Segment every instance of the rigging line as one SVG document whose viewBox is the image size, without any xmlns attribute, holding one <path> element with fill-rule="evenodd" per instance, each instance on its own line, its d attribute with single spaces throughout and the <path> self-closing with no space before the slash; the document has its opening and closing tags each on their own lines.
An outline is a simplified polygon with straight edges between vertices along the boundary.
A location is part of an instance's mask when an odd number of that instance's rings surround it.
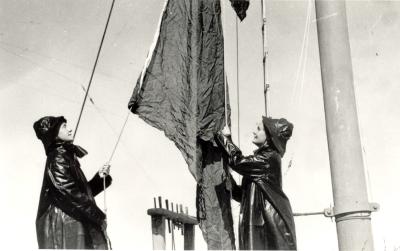
<svg viewBox="0 0 400 251">
<path fill-rule="evenodd" d="M 308 4 L 306 20 L 304 30 L 302 43 L 301 52 L 300 54 L 299 61 L 295 77 L 295 86 L 293 89 L 291 97 L 291 101 L 290 105 L 294 105 L 295 96 L 297 91 L 299 82 L 300 76 L 302 73 L 304 62 L 305 55 L 304 54 L 307 47 L 308 39 L 309 35 L 309 31 L 311 19 L 311 7 L 310 0 L 309 0 Z"/>
<path fill-rule="evenodd" d="M 118 146 L 121 142 L 124 150 L 125 148 L 126 156 L 127 156 L 138 164 L 139 165 L 136 165 L 141 171 L 143 175 L 146 179 L 154 184 L 158 189 L 158 186 L 144 168 L 140 165 L 138 161 L 131 156 L 133 156 L 132 152 L 128 150 L 128 146 L 124 144 L 124 142 L 122 139 L 122 134 L 125 129 L 127 122 L 128 118 L 130 115 L 129 113 L 125 119 L 124 124 L 121 129 L 119 133 L 116 132 L 114 128 L 106 117 L 99 109 L 97 106 L 93 105 L 93 106 L 98 112 L 108 125 L 115 135 L 119 134 L 118 135 L 118 139 L 111 155 L 110 156 L 108 164 L 109 163 L 110 163 L 117 148 L 117 144 Z M 153 186 L 150 188 L 154 189 Z M 128 112 L 130 113 L 129 109 Z"/>
<path fill-rule="evenodd" d="M 103 176 L 103 189 L 104 207 L 105 221 L 107 222 L 107 208 L 106 191 L 106 176 Z M 107 233 L 105 229 L 104 232 L 104 236 L 106 239 L 107 246 L 110 251 L 112 249 L 111 244 L 110 238 L 109 238 Z"/>
<path fill-rule="evenodd" d="M 126 124 L 128 119 L 126 118 L 123 126 L 120 132 L 118 134 L 117 132 L 106 117 L 99 109 L 96 105 L 93 105 L 93 106 L 101 116 L 103 120 L 104 120 L 115 135 L 118 135 L 119 140 L 118 138 L 116 145 L 120 143 L 121 142 L 124 147 L 125 151 L 127 152 L 127 156 L 133 160 L 132 154 L 131 154 L 121 137 L 122 133 L 125 129 Z M 154 181 L 147 173 L 144 168 L 141 167 L 141 165 L 138 165 L 139 169 L 141 169 L 144 175 L 149 181 L 154 182 Z M 114 148 L 113 152 L 110 156 L 109 162 L 107 163 L 110 163 L 116 150 L 117 146 L 114 146 Z M 126 116 L 129 117 L 129 115 Z"/>
<path fill-rule="evenodd" d="M 264 94 L 265 112 L 265 116 L 268 116 L 268 92 L 269 86 L 267 77 L 267 69 L 266 71 L 267 65 L 267 56 L 268 52 L 267 51 L 266 30 L 266 12 L 264 0 L 261 0 L 261 12 L 262 32 L 262 50 L 263 58 L 262 56 L 263 66 L 263 88 Z"/>
<path fill-rule="evenodd" d="M 357 120 L 359 127 L 360 140 L 362 151 L 362 159 L 364 167 L 364 171 L 366 175 L 367 183 L 367 191 L 368 199 L 373 202 L 374 201 L 374 197 L 372 189 L 369 171 L 367 160 L 367 154 L 365 150 L 365 143 L 364 132 L 363 127 L 360 121 L 359 114 L 360 116 L 359 109 L 359 105 L 357 95 L 357 89 L 356 85 L 354 85 L 355 93 L 355 99 L 357 116 Z"/>
<path fill-rule="evenodd" d="M 128 149 L 127 145 L 125 145 L 123 140 L 122 139 L 122 133 L 125 129 L 126 124 L 128 119 L 126 118 L 123 126 L 120 132 L 118 134 L 117 132 L 113 127 L 109 121 L 105 116 L 104 114 L 99 111 L 97 106 L 94 106 L 94 107 L 98 112 L 106 123 L 107 123 L 109 127 L 116 136 L 117 134 L 119 139 L 118 139 L 113 151 L 111 155 L 110 156 L 108 164 L 109 163 L 110 163 L 116 150 L 118 144 L 121 143 L 122 143 L 123 149 L 125 149 L 126 155 L 133 160 L 137 162 L 132 156 L 133 156 Z M 142 172 L 144 177 L 151 182 L 155 183 L 154 182 L 154 180 L 149 176 L 145 170 L 141 165 L 137 165 L 138 169 L 140 169 Z M 128 114 L 127 117 L 129 116 Z"/>
<path fill-rule="evenodd" d="M 302 75 L 300 84 L 300 88 L 299 105 L 296 107 L 301 107 L 303 99 L 304 90 L 305 76 L 306 69 L 308 58 L 309 39 L 310 35 L 311 14 L 311 4 L 309 0 L 309 9 L 310 11 L 308 17 L 307 34 L 306 38 L 305 47 L 304 57 L 303 64 Z"/>
<path fill-rule="evenodd" d="M 224 101 L 225 109 L 225 126 L 227 127 L 229 126 L 228 119 L 228 101 L 227 88 L 228 90 L 227 81 L 227 77 L 224 71 L 224 95 L 225 103 Z"/>
<path fill-rule="evenodd" d="M 235 15 L 236 39 L 236 74 L 237 94 L 237 135 L 238 145 L 239 149 L 241 147 L 240 140 L 240 94 L 239 75 L 239 30 L 238 19 L 237 15 Z M 241 184 L 242 180 L 242 178 L 240 175 L 239 177 L 239 181 Z"/>
<path fill-rule="evenodd" d="M 39 66 L 40 68 L 45 70 L 56 74 L 67 80 L 71 81 L 71 82 L 81 86 L 84 92 L 87 90 L 78 82 L 64 75 L 49 68 L 44 67 L 40 63 L 33 61 L 26 57 L 15 53 L 8 50 L 0 46 L 0 49 L 4 50 L 4 51 L 20 58 L 31 63 Z M 73 100 L 68 98 L 61 95 L 49 93 L 47 89 L 36 87 L 31 86 L 26 84 L 22 84 L 25 85 L 25 86 L 41 93 L 46 92 L 50 95 L 56 97 L 61 98 L 67 101 L 75 104 L 79 104 L 79 102 Z M 106 118 L 103 112 L 106 112 L 119 117 L 119 116 L 111 112 L 98 107 L 94 102 L 91 102 L 96 111 L 100 114 L 102 118 L 108 125 L 115 135 L 117 135 L 117 133 L 114 129 L 110 122 Z M 153 182 L 153 181 L 143 168 L 142 169 L 139 164 L 139 168 L 143 171 L 144 175 L 149 181 Z M 89 94 L 89 98 L 93 100 L 90 96 Z"/>
<path fill-rule="evenodd" d="M 58 76 L 59 76 L 64 79 L 73 83 L 81 86 L 84 92 L 86 92 L 86 90 L 84 86 L 79 84 L 78 82 L 60 73 L 49 68 L 45 67 L 41 64 L 28 58 L 27 57 L 8 50 L 1 46 L 0 45 L 0 49 L 4 50 L 6 52 L 32 64 L 37 65 L 39 68 L 49 72 L 53 73 Z M 73 100 L 65 97 L 61 95 L 49 93 L 46 89 L 42 88 L 25 85 L 26 87 L 34 89 L 37 91 L 42 92 L 46 92 L 50 95 L 56 97 L 58 97 L 70 102 L 77 104 L 79 104 L 79 102 Z M 94 102 L 91 96 L 89 96 L 91 103 L 95 106 Z M 100 112 L 99 108 L 95 108 Z"/>
<path fill-rule="evenodd" d="M 118 146 L 121 142 L 124 150 L 125 149 L 127 156 L 133 160 L 137 162 L 132 156 L 134 155 L 129 151 L 127 146 L 125 145 L 121 135 L 126 128 L 127 121 L 130 114 L 125 118 L 124 124 L 121 129 L 119 133 L 117 133 L 117 132 L 106 117 L 96 105 L 92 105 L 97 111 L 101 117 L 107 124 L 111 130 L 115 135 L 118 135 L 118 139 L 116 145 L 115 145 L 112 153 L 110 156 L 108 164 L 109 163 L 110 163 L 117 148 L 117 144 Z M 137 165 L 138 167 L 142 172 L 144 177 L 151 182 L 152 182 L 157 185 L 151 177 L 151 176 L 147 174 L 147 172 L 141 165 Z"/>
<path fill-rule="evenodd" d="M 67 76 L 59 72 L 47 67 L 42 64 L 35 61 L 31 59 L 26 56 L 22 55 L 0 46 L 0 50 L 1 49 L 11 55 L 18 57 L 18 58 L 27 62 L 34 65 L 38 66 L 38 68 L 48 72 L 56 75 L 64 79 L 73 84 L 79 85 L 83 90 L 85 92 L 86 92 L 86 88 L 78 81 Z M 97 110 L 102 110 L 115 116 L 119 116 L 118 115 L 108 110 L 100 108 L 97 108 Z M 94 104 L 93 98 L 89 95 L 88 96 L 88 97 L 92 104 Z M 79 105 L 80 103 L 81 102 L 77 102 L 69 100 Z M 62 97 L 59 95 L 58 95 L 58 96 Z"/>
<path fill-rule="evenodd" d="M 236 21 L 236 74 L 237 94 L 237 133 L 238 145 L 240 149 L 240 94 L 239 75 L 239 30 L 238 23 L 238 19 L 237 15 L 235 19 Z"/>
<path fill-rule="evenodd" d="M 311 21 L 311 5 L 310 0 L 308 2 L 308 6 L 307 10 L 306 19 L 303 36 L 301 51 L 300 55 L 297 69 L 295 77 L 295 86 L 293 89 L 290 101 L 290 107 L 294 107 L 293 106 L 295 102 L 295 95 L 298 88 L 299 80 L 302 68 L 303 68 L 304 54 L 306 43 L 308 40 L 307 35 L 308 37 L 310 23 Z"/>
<path fill-rule="evenodd" d="M 51 72 L 67 80 L 76 84 L 80 84 L 79 82 L 73 79 L 47 67 L 43 66 L 43 64 L 41 64 L 23 55 L 21 55 L 15 52 L 13 52 L 1 46 L 0 45 L 0 49 L 1 49 L 21 59 L 34 65 L 36 65 L 40 68 L 46 71 Z"/>
<path fill-rule="evenodd" d="M 311 0 L 309 0 L 308 3 L 306 23 L 304 32 L 301 52 L 295 81 L 295 87 L 293 91 L 290 103 L 290 107 L 293 107 L 295 103 L 295 93 L 298 88 L 299 83 L 300 79 L 300 71 L 302 78 L 300 84 L 300 91 L 299 98 L 295 107 L 299 109 L 302 105 L 302 101 L 304 86 L 305 73 L 307 60 L 308 56 L 309 38 L 310 34 L 311 14 L 312 7 Z M 286 176 L 292 166 L 295 154 L 295 147 L 292 152 L 288 165 L 283 175 Z M 296 121 L 298 120 L 296 117 Z"/>
<path fill-rule="evenodd" d="M 88 95 L 92 82 L 93 78 L 97 65 L 100 54 L 104 40 L 107 30 L 111 16 L 115 1 L 116 0 L 112 0 L 112 2 L 108 16 L 105 27 L 98 50 L 96 58 L 91 74 L 89 82 L 84 99 L 82 105 L 74 132 L 73 139 L 75 139 L 76 135 L 83 112 Z"/>
<path fill-rule="evenodd" d="M 15 53 L 8 50 L 0 46 L 0 50 L 1 49 L 10 54 L 18 57 L 21 59 L 30 63 L 38 66 L 39 68 L 52 73 L 63 78 L 68 81 L 75 84 L 80 85 L 84 92 L 86 92 L 86 88 L 77 81 L 49 68 L 45 67 L 41 64 L 26 57 Z M 50 93 L 47 89 L 42 88 L 38 87 L 34 87 L 27 84 L 22 84 L 26 87 L 33 89 L 36 91 L 41 92 L 46 92 L 48 95 L 60 98 L 69 102 L 80 105 L 80 102 L 70 99 L 62 95 Z M 107 112 L 115 116 L 119 116 L 118 115 L 114 113 L 107 110 L 102 109 L 96 106 L 92 97 L 89 95 L 89 99 L 96 110 L 102 117 L 107 123 L 113 131 L 117 134 L 110 124 L 110 122 L 106 119 L 102 113 L 102 111 Z"/>
<path fill-rule="evenodd" d="M 305 34 L 306 34 L 303 48 L 304 48 L 303 52 L 303 56 L 301 65 L 301 69 L 299 72 L 297 83 L 298 85 L 300 82 L 300 93 L 298 101 L 298 104 L 295 106 L 299 108 L 302 104 L 303 95 L 304 91 L 304 86 L 305 74 L 308 58 L 309 39 L 310 35 L 311 17 L 311 11 L 312 7 L 311 0 L 309 0 L 308 5 L 308 11 L 306 25 Z M 301 79 L 300 77 L 300 73 L 301 71 Z"/>
<path fill-rule="evenodd" d="M 225 1 L 223 0 L 220 1 L 221 9 L 222 23 L 221 28 L 222 26 L 223 44 L 223 61 L 224 71 L 223 69 L 224 75 L 224 95 L 225 115 L 225 126 L 227 127 L 229 126 L 228 119 L 228 89 L 227 76 L 225 68 L 225 52 L 226 54 L 225 47 L 225 35 L 224 28 L 226 23 L 225 20 L 225 14 L 226 16 L 225 9 Z"/>
<path fill-rule="evenodd" d="M 89 69 L 89 67 L 83 66 L 75 63 L 69 62 L 53 57 L 38 52 L 29 48 L 25 48 L 8 43 L 1 40 L 0 39 L 0 44 L 5 45 L 5 46 L 20 50 L 22 52 L 20 53 L 35 55 L 40 57 L 49 59 L 53 61 L 56 61 L 62 64 L 70 66 L 78 69 L 85 70 Z M 121 78 L 110 73 L 104 72 L 105 71 L 101 72 L 98 71 L 97 73 L 102 75 L 115 81 L 122 82 L 120 83 L 125 83 L 130 82 L 125 79 Z M 28 58 L 28 57 L 20 55 L 17 56 L 19 56 Z M 37 64 L 39 64 L 34 61 L 30 61 Z M 103 85 L 105 84 L 100 84 Z"/>
<path fill-rule="evenodd" d="M 311 0 L 309 0 L 308 5 L 306 24 L 303 41 L 301 57 L 299 61 L 298 69 L 296 78 L 295 87 L 297 89 L 300 82 L 300 92 L 299 97 L 295 106 L 299 110 L 302 105 L 302 99 L 304 87 L 304 80 L 305 76 L 306 64 L 308 56 L 309 35 L 311 20 L 311 10 L 312 6 L 311 4 Z M 294 158 L 295 152 L 293 149 L 292 153 L 285 175 L 286 175 L 292 164 Z M 295 100 L 294 102 L 295 96 L 296 95 L 292 95 L 291 106 L 292 107 L 294 106 Z M 300 71 L 302 77 L 301 82 L 300 79 Z M 298 119 L 298 117 L 296 117 L 296 122 Z"/>
<path fill-rule="evenodd" d="M 56 98 L 59 100 L 61 99 L 65 101 L 73 104 L 77 104 L 79 105 L 80 103 L 81 102 L 70 99 L 67 97 L 57 94 L 52 93 L 48 91 L 48 89 L 32 86 L 28 84 L 24 83 L 19 83 L 18 86 L 23 86 L 37 92 L 41 94 L 46 93 L 46 95 L 48 95 Z"/>
<path fill-rule="evenodd" d="M 131 113 L 131 112 L 129 109 L 125 120 L 123 125 L 121 129 L 118 137 L 112 152 L 109 159 L 108 163 L 111 163 L 113 157 L 115 153 L 121 139 L 121 137 L 124 131 L 130 115 Z"/>
</svg>

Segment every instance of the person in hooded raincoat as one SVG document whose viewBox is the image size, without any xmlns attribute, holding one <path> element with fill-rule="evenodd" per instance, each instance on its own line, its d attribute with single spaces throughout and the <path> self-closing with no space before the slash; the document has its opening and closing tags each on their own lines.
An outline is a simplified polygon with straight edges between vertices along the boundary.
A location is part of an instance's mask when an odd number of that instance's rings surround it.
<svg viewBox="0 0 400 251">
<path fill-rule="evenodd" d="M 241 202 L 239 229 L 239 248 L 242 250 L 296 250 L 296 241 L 295 226 L 291 206 L 287 197 L 282 190 L 281 159 L 285 152 L 287 142 L 292 135 L 293 125 L 285 119 L 275 119 L 263 117 L 261 121 L 257 124 L 257 128 L 254 133 L 254 138 L 253 143 L 259 147 L 251 156 L 243 156 L 240 149 L 232 142 L 230 135 L 230 131 L 227 127 L 221 132 L 217 133 L 216 138 L 217 142 L 227 155 L 230 167 L 235 171 L 243 176 L 241 187 L 234 183 L 233 198 Z"/>
<path fill-rule="evenodd" d="M 81 169 L 77 158 L 81 158 L 88 153 L 84 149 L 72 143 L 73 139 L 71 131 L 67 129 L 66 121 L 64 117 L 56 117 L 48 116 L 40 119 L 34 123 L 34 128 L 36 135 L 43 143 L 47 157 L 45 168 L 36 221 L 36 228 L 38 245 L 40 249 L 107 249 L 105 214 L 102 211 L 96 204 L 94 197 L 103 190 L 103 178 L 105 178 L 106 187 L 110 185 L 112 180 L 108 174 L 110 165 L 105 164 L 99 171 L 89 182 Z"/>
</svg>

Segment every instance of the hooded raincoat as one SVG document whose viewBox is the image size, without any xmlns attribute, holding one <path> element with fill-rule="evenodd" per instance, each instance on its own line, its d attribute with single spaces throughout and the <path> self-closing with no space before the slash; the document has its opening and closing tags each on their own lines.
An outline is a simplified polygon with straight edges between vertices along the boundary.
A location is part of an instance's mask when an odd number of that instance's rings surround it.
<svg viewBox="0 0 400 251">
<path fill-rule="evenodd" d="M 241 187 L 237 186 L 233 188 L 233 197 L 241 203 L 239 226 L 239 248 L 242 250 L 296 250 L 296 238 L 294 221 L 290 204 L 288 199 L 282 190 L 281 173 L 281 156 L 275 148 L 266 144 L 255 151 L 254 154 L 247 157 L 243 156 L 239 148 L 232 143 L 231 138 L 218 133 L 216 137 L 219 144 L 225 151 L 228 156 L 230 166 L 235 171 L 243 176 Z"/>
<path fill-rule="evenodd" d="M 40 249 L 107 249 L 107 244 L 104 232 L 101 227 L 105 219 L 105 214 L 97 206 L 94 197 L 103 190 L 103 180 L 98 173 L 88 182 L 84 174 L 81 169 L 77 158 L 84 156 L 87 152 L 80 147 L 67 142 L 57 142 L 46 148 L 47 157 L 36 222 L 36 227 L 38 244 Z M 111 176 L 106 176 L 106 187 L 111 184 Z"/>
</svg>

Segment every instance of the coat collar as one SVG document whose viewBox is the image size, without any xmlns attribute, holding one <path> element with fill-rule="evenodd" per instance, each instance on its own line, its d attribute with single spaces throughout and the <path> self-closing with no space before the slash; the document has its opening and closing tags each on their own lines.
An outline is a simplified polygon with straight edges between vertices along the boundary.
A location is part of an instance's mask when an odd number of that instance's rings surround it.
<svg viewBox="0 0 400 251">
<path fill-rule="evenodd" d="M 75 154 L 77 157 L 81 158 L 88 154 L 88 152 L 83 148 L 70 142 L 60 141 L 56 141 L 49 147 L 48 156 L 51 152 L 55 151 L 62 152 L 66 152 L 71 154 Z"/>
<path fill-rule="evenodd" d="M 257 149 L 254 151 L 254 155 L 261 154 L 268 152 L 276 151 L 273 147 L 268 144 L 268 142 L 265 143 Z"/>
</svg>

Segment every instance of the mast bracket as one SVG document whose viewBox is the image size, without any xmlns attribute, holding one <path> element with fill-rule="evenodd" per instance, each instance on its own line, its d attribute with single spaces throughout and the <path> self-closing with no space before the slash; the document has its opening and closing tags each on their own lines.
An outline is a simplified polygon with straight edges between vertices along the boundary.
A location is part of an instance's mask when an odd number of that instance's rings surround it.
<svg viewBox="0 0 400 251">
<path fill-rule="evenodd" d="M 381 206 L 377 203 L 372 202 L 374 203 L 368 203 L 364 208 L 350 209 L 337 211 L 334 207 L 332 207 L 324 209 L 324 216 L 327 217 L 333 218 L 334 217 L 336 218 L 336 222 L 352 219 L 357 218 L 369 218 L 371 214 L 371 213 L 379 211 L 380 207 Z"/>
<path fill-rule="evenodd" d="M 377 203 L 368 203 L 366 208 L 362 208 L 343 210 L 339 212 L 335 210 L 335 208 L 331 206 L 329 208 L 325 208 L 322 212 L 318 212 L 296 213 L 292 214 L 295 216 L 306 216 L 319 215 L 323 215 L 326 217 L 332 218 L 336 218 L 336 221 L 341 221 L 346 220 L 352 218 L 369 218 L 369 217 L 372 212 L 376 212 L 380 210 L 380 205 Z"/>
</svg>

